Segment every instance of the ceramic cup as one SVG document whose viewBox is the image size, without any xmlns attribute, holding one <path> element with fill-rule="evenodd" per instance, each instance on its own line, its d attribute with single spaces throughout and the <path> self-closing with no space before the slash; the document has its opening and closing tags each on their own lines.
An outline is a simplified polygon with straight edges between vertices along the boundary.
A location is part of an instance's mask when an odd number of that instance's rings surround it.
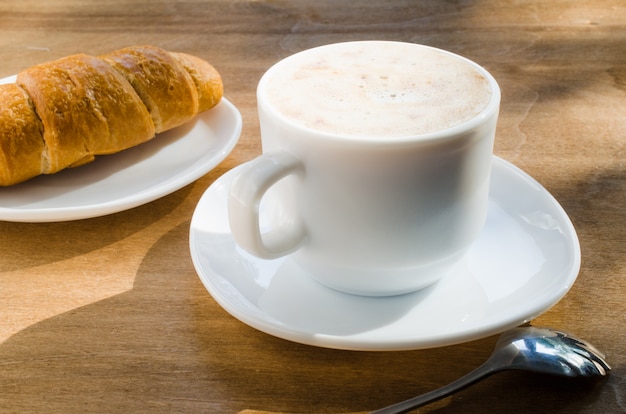
<svg viewBox="0 0 626 414">
<path fill-rule="evenodd" d="M 375 296 L 397 295 L 424 288 L 449 273 L 478 235 L 485 221 L 493 146 L 501 93 L 495 79 L 476 63 L 446 51 L 410 43 L 382 41 L 362 41 L 326 45 L 297 53 L 275 64 L 261 78 L 257 91 L 263 154 L 245 165 L 236 176 L 230 190 L 228 205 L 231 231 L 238 245 L 256 257 L 272 259 L 287 255 L 321 284 L 347 293 Z"/>
</svg>

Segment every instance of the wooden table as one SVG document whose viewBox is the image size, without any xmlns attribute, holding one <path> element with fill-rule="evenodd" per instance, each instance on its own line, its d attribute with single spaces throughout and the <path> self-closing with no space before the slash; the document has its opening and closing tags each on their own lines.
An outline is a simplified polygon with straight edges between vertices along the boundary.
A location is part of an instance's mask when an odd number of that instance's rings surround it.
<svg viewBox="0 0 626 414">
<path fill-rule="evenodd" d="M 129 45 L 146 43 L 198 55 L 212 62 L 223 75 L 227 97 L 240 109 L 245 124 L 236 150 L 212 172 L 169 196 L 131 210 L 97 218 L 57 223 L 0 223 L 0 412 L 152 412 L 200 412 L 233 413 L 248 409 L 303 413 L 354 412 L 372 410 L 446 384 L 480 364 L 490 353 L 496 336 L 444 348 L 395 352 L 357 352 L 318 348 L 275 338 L 244 325 L 224 311 L 203 288 L 191 262 L 188 244 L 190 218 L 201 195 L 221 174 L 261 153 L 254 90 L 261 74 L 275 61 L 294 52 L 323 43 L 374 38 L 423 43 L 460 53 L 486 66 L 500 82 L 503 98 L 495 152 L 535 177 L 560 201 L 576 227 L 582 248 L 582 269 L 569 294 L 532 324 L 563 329 L 591 341 L 605 352 L 614 369 L 608 380 L 590 384 L 520 373 L 501 374 L 420 411 L 443 413 L 527 412 L 540 413 L 626 413 L 626 4 L 620 0 L 564 1 L 369 1 L 337 2 L 330 0 L 299 1 L 163 0 L 152 1 L 0 0 L 0 77 L 12 75 L 28 66 L 78 52 L 103 53 Z"/>
</svg>

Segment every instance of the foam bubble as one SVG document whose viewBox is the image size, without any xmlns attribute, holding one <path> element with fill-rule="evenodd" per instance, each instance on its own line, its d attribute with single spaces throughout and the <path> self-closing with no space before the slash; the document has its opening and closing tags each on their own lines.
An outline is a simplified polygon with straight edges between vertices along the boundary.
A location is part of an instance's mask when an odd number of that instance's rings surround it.
<svg viewBox="0 0 626 414">
<path fill-rule="evenodd" d="M 277 65 L 269 74 L 265 87 L 268 101 L 276 110 L 292 120 L 309 128 L 343 135 L 389 137 L 416 135 L 448 128 L 473 118 L 485 108 L 491 99 L 491 91 L 489 81 L 467 62 L 434 49 L 411 44 L 391 42 L 363 42 L 334 45 L 315 49 L 293 56 Z"/>
</svg>

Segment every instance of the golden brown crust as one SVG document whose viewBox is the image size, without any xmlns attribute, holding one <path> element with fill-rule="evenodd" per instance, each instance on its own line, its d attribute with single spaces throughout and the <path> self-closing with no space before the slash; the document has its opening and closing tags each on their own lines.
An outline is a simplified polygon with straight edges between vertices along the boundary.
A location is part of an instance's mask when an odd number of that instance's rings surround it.
<svg viewBox="0 0 626 414">
<path fill-rule="evenodd" d="M 221 77 L 218 71 L 210 64 L 206 61 L 197 57 L 188 54 L 171 52 L 171 55 L 182 64 L 185 69 L 191 76 L 194 82 L 199 95 L 199 112 L 207 110 L 217 105 L 223 96 L 223 85 Z"/>
<path fill-rule="evenodd" d="M 74 83 L 70 73 L 66 69 L 69 58 L 58 60 L 55 65 L 45 64 L 34 66 L 18 74 L 17 82 L 30 96 L 43 125 L 46 146 L 43 155 L 45 161 L 42 173 L 54 173 L 90 155 L 84 143 L 84 137 L 89 129 L 93 130 L 90 135 L 99 134 L 100 128 L 94 128 L 98 123 L 97 117 L 91 115 L 92 111 L 83 89 Z"/>
<path fill-rule="evenodd" d="M 155 134 L 154 125 L 146 108 L 142 101 L 128 81 L 118 72 L 105 62 L 95 57 L 85 57 L 84 61 L 85 65 L 81 70 L 75 70 L 74 77 L 78 79 L 84 88 L 97 116 L 106 121 L 106 135 L 100 139 L 89 140 L 89 150 L 96 155 L 111 154 L 135 146 L 153 138 Z"/>
<path fill-rule="evenodd" d="M 43 124 L 47 164 L 42 173 L 54 173 L 70 166 L 82 165 L 93 160 L 96 155 L 114 153 L 146 141 L 154 136 L 154 129 L 146 110 L 141 101 L 127 81 L 108 65 L 95 57 L 81 54 L 60 59 L 51 64 L 36 65 L 18 74 L 17 83 L 24 88 L 32 98 L 37 112 Z"/>
<path fill-rule="evenodd" d="M 15 85 L 1 87 L 0 96 L 0 186 L 12 185 L 40 174 L 52 174 L 65 168 L 78 166 L 91 162 L 97 155 L 114 153 L 134 146 L 153 138 L 155 134 L 180 125 L 190 120 L 200 112 L 216 105 L 222 97 L 223 89 L 220 76 L 209 63 L 187 55 L 174 54 L 152 46 L 134 46 L 100 57 L 79 54 L 31 67 L 18 74 Z"/>
<path fill-rule="evenodd" d="M 0 85 L 0 142 L 0 185 L 4 186 L 19 183 L 40 174 L 42 166 L 41 154 L 44 148 L 43 127 L 35 112 L 32 102 L 24 90 L 15 84 Z"/>
<path fill-rule="evenodd" d="M 198 93 L 191 77 L 184 67 L 176 61 L 168 51 L 152 46 L 133 46 L 101 56 L 101 58 L 123 74 L 137 92 L 145 104 L 153 120 L 157 133 L 176 127 L 188 121 L 198 113 Z"/>
</svg>

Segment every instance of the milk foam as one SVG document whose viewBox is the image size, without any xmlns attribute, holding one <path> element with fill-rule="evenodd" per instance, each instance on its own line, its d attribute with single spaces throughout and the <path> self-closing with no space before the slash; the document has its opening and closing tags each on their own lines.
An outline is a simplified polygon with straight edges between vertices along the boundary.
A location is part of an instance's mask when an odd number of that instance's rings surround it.
<svg viewBox="0 0 626 414">
<path fill-rule="evenodd" d="M 292 56 L 278 64 L 267 73 L 262 92 L 274 109 L 291 120 L 308 128 L 335 134 L 365 137 L 397 137 L 417 135 L 449 128 L 474 118 L 488 105 L 492 95 L 490 83 L 473 65 L 459 58 L 438 50 L 413 44 L 394 42 L 353 42 L 320 47 Z"/>
</svg>

